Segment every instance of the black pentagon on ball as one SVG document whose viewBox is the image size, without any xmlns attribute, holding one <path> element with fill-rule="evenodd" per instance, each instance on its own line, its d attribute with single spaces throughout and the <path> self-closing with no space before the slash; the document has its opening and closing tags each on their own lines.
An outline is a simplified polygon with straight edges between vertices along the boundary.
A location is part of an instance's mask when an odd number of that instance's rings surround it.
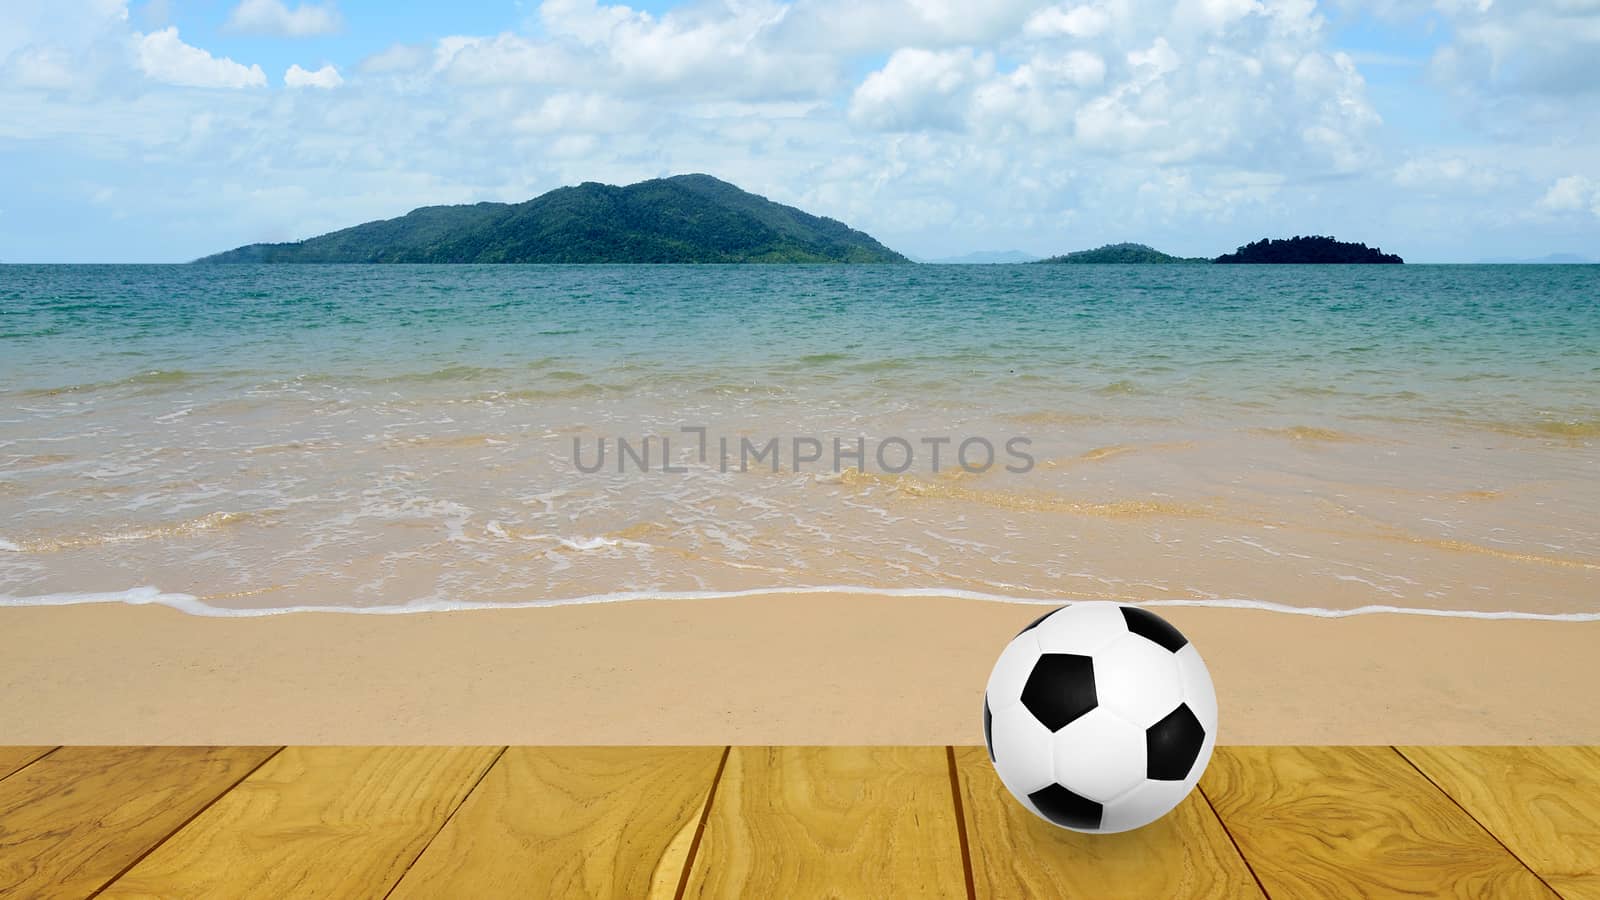
<svg viewBox="0 0 1600 900">
<path fill-rule="evenodd" d="M 1021 692 L 1021 702 L 1037 720 L 1053 733 L 1094 709 L 1098 704 L 1092 659 L 1085 655 L 1047 653 L 1038 658 Z"/>
<path fill-rule="evenodd" d="M 1032 621 L 1017 634 L 1019 635 L 1035 628 L 1051 616 L 1063 609 L 1068 608 L 1063 606 L 1046 613 Z"/>
<path fill-rule="evenodd" d="M 1129 631 L 1175 653 L 1187 644 L 1187 639 L 1172 625 L 1153 613 L 1137 607 L 1121 606 L 1121 611 Z"/>
<path fill-rule="evenodd" d="M 1029 799 L 1045 818 L 1060 826 L 1085 830 L 1097 830 L 1101 825 L 1103 814 L 1103 804 L 1078 795 L 1056 782 L 1029 794 Z"/>
<path fill-rule="evenodd" d="M 986 746 L 991 762 L 996 762 L 993 748 L 992 733 L 992 713 L 986 696 L 985 696 L 983 712 L 983 719 L 984 735 Z"/>
<path fill-rule="evenodd" d="M 1181 781 L 1187 778 L 1206 738 L 1203 726 L 1186 704 L 1180 704 L 1176 709 L 1147 730 L 1147 777 L 1152 780 Z"/>
</svg>

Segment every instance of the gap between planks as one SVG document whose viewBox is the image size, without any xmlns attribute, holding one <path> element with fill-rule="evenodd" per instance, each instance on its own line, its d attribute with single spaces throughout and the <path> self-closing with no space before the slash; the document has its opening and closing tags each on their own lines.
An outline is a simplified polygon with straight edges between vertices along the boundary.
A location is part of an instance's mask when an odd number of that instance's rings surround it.
<svg viewBox="0 0 1600 900">
<path fill-rule="evenodd" d="M 958 827 L 959 846 L 962 859 L 966 897 L 970 900 L 976 900 L 976 887 L 970 852 L 969 831 L 961 797 L 961 788 L 954 746 L 948 744 L 945 748 L 956 822 Z"/>
<path fill-rule="evenodd" d="M 399 875 L 384 893 L 385 900 L 390 897 L 437 838 L 445 829 L 460 810 L 478 789 L 494 768 L 499 765 L 509 746 L 500 746 L 494 758 L 478 777 L 456 805 L 442 821 L 439 827 L 421 846 L 411 860 L 401 871 Z"/>
<path fill-rule="evenodd" d="M 100 895 L 119 879 L 125 875 L 152 853 L 185 828 L 196 819 L 279 754 L 285 748 L 281 746 L 276 748 L 256 765 L 173 828 L 164 836 L 147 847 L 132 860 L 87 896 L 86 900 L 92 900 Z"/>
<path fill-rule="evenodd" d="M 718 787 L 721 781 L 728 759 L 731 754 L 732 745 L 724 746 L 717 768 L 713 777 L 678 881 L 673 900 L 682 900 L 686 892 L 691 874 L 712 809 Z"/>
<path fill-rule="evenodd" d="M 0 747 L 0 781 L 19 773 L 49 756 L 61 747 L 33 748 Z"/>
<path fill-rule="evenodd" d="M 1207 808 L 1228 838 L 1236 854 L 1250 873 L 1262 895 L 1267 900 L 1272 900 L 1272 896 L 1259 876 L 1250 860 L 1244 853 L 1232 831 L 1217 811 L 1213 802 L 1210 797 L 1197 782 L 1194 790 L 1204 801 Z"/>
<path fill-rule="evenodd" d="M 1506 851 L 1508 855 L 1515 859 L 1555 896 L 1559 898 L 1564 896 L 1553 887 L 1547 879 L 1508 845 L 1505 841 L 1482 821 L 1457 798 L 1448 791 L 1425 771 L 1397 745 L 1390 748 L 1425 780 L 1454 804 L 1464 814 Z"/>
</svg>

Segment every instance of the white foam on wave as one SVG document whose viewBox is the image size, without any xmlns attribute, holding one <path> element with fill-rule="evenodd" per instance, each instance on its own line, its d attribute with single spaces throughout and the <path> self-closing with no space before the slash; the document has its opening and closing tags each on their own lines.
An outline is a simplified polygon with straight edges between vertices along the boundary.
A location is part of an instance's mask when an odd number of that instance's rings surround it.
<svg viewBox="0 0 1600 900">
<path fill-rule="evenodd" d="M 118 603 L 130 605 L 163 605 L 191 615 L 228 618 L 250 618 L 299 613 L 334 613 L 364 615 L 395 615 L 501 609 L 518 609 L 648 601 L 681 601 L 725 599 L 786 594 L 801 595 L 843 593 L 885 597 L 936 597 L 1022 605 L 1050 606 L 1076 602 L 1070 597 L 1043 598 L 1002 595 L 959 589 L 935 588 L 885 588 L 850 585 L 778 587 L 725 591 L 624 591 L 567 598 L 511 602 L 427 600 L 395 605 L 355 606 L 313 605 L 255 608 L 216 607 L 191 594 L 163 592 L 149 585 L 118 592 L 64 593 L 24 597 L 0 595 L 0 607 L 34 607 Z M 1552 613 L 1435 609 L 1372 604 L 1348 609 L 1306 607 L 1249 599 L 1171 599 L 1132 602 L 1126 605 L 1146 607 L 1192 607 L 1238 609 L 1331 619 L 1370 615 L 1404 615 L 1459 619 L 1559 622 L 1600 622 L 1600 612 Z"/>
</svg>

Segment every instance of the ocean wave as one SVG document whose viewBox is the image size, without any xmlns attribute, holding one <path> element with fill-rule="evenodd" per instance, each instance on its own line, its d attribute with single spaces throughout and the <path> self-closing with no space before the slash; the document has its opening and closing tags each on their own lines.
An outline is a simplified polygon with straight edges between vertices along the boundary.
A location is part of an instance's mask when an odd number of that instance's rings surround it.
<svg viewBox="0 0 1600 900">
<path fill-rule="evenodd" d="M 1148 394 L 1147 390 L 1136 382 L 1128 379 L 1121 379 L 1106 384 L 1093 390 L 1093 393 L 1105 396 L 1132 396 Z"/>
<path fill-rule="evenodd" d="M 1265 436 L 1282 438 L 1299 442 L 1322 443 L 1366 443 L 1367 439 L 1358 434 L 1323 427 L 1298 425 L 1288 427 L 1255 429 L 1254 433 Z"/>
<path fill-rule="evenodd" d="M 545 600 L 501 602 L 428 600 L 395 605 L 356 606 L 310 605 L 252 608 L 215 607 L 196 595 L 166 592 L 149 585 L 116 592 L 61 593 L 23 597 L 0 595 L 0 608 L 54 607 L 97 604 L 160 605 L 195 616 L 226 618 L 255 618 L 298 613 L 333 613 L 363 615 L 399 615 L 503 609 L 522 609 L 653 601 L 689 601 L 789 595 L 847 594 L 896 598 L 939 598 L 1031 606 L 1055 606 L 1084 601 L 1073 597 L 1023 597 L 949 588 L 885 588 L 851 585 L 828 585 L 761 588 L 723 591 L 625 591 Z M 1123 605 L 1150 607 L 1236 609 L 1316 618 L 1337 619 L 1374 615 L 1397 615 L 1476 620 L 1560 622 L 1600 622 L 1600 612 L 1552 613 L 1439 609 L 1385 605 L 1367 605 L 1345 609 L 1302 607 L 1251 598 L 1135 600 Z"/>
<path fill-rule="evenodd" d="M 1151 516 L 1182 518 L 1215 518 L 1216 514 L 1210 510 L 1189 505 L 1144 499 L 1101 501 L 1083 501 L 1039 491 L 1008 491 L 971 488 L 954 482 L 960 469 L 949 469 L 936 481 L 917 478 L 908 475 L 866 472 L 852 468 L 842 471 L 835 483 L 847 486 L 882 486 L 890 489 L 895 497 L 911 500 L 938 499 L 965 501 L 999 509 L 1030 512 L 1065 513 L 1104 518 L 1123 519 Z"/>
<path fill-rule="evenodd" d="M 1553 439 L 1562 439 L 1575 442 L 1600 437 L 1600 419 L 1541 419 L 1529 421 L 1491 421 L 1470 423 L 1491 431 L 1518 437 Z"/>
<path fill-rule="evenodd" d="M 568 382 L 569 386 L 565 387 L 544 389 L 534 388 L 520 388 L 490 391 L 478 394 L 470 398 L 475 402 L 492 404 L 503 402 L 542 401 L 546 400 L 591 398 L 622 391 L 624 388 L 588 382 L 578 383 Z"/>
<path fill-rule="evenodd" d="M 267 515 L 263 512 L 234 512 L 218 511 L 197 518 L 167 524 L 149 525 L 107 532 L 55 537 L 44 537 L 11 541 L 0 541 L 0 548 L 9 552 L 45 553 L 111 544 L 162 538 L 183 537 L 224 527 Z"/>
<path fill-rule="evenodd" d="M 181 369 L 163 370 L 158 369 L 141 372 L 124 378 L 40 388 L 23 389 L 15 392 L 17 396 L 46 398 L 72 394 L 86 393 L 119 388 L 162 388 L 188 385 L 204 380 L 207 376 L 200 373 Z M 231 373 L 217 372 L 211 375 L 223 375 Z"/>
<path fill-rule="evenodd" d="M 826 366 L 835 363 L 850 361 L 852 356 L 848 354 L 835 352 L 825 352 L 823 353 L 809 354 L 800 356 L 795 362 L 805 367 Z"/>
</svg>

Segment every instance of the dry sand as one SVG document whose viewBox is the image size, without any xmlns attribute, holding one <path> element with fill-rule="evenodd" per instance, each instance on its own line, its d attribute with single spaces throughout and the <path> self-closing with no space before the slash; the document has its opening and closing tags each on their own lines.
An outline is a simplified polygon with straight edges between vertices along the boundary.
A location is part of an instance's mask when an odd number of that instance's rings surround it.
<svg viewBox="0 0 1600 900">
<path fill-rule="evenodd" d="M 0 744 L 106 743 L 699 744 L 981 744 L 981 695 L 992 659 L 1015 631 L 1042 612 L 1039 607 L 941 598 L 776 594 L 756 597 L 387 616 L 293 614 L 251 619 L 200 618 L 166 608 L 113 605 L 0 609 Z M 1383 615 L 1327 620 L 1249 610 L 1161 609 L 1201 649 L 1215 680 L 1222 711 L 1221 742 L 1234 744 L 1479 743 L 1600 743 L 1600 624 L 1459 620 Z"/>
</svg>

